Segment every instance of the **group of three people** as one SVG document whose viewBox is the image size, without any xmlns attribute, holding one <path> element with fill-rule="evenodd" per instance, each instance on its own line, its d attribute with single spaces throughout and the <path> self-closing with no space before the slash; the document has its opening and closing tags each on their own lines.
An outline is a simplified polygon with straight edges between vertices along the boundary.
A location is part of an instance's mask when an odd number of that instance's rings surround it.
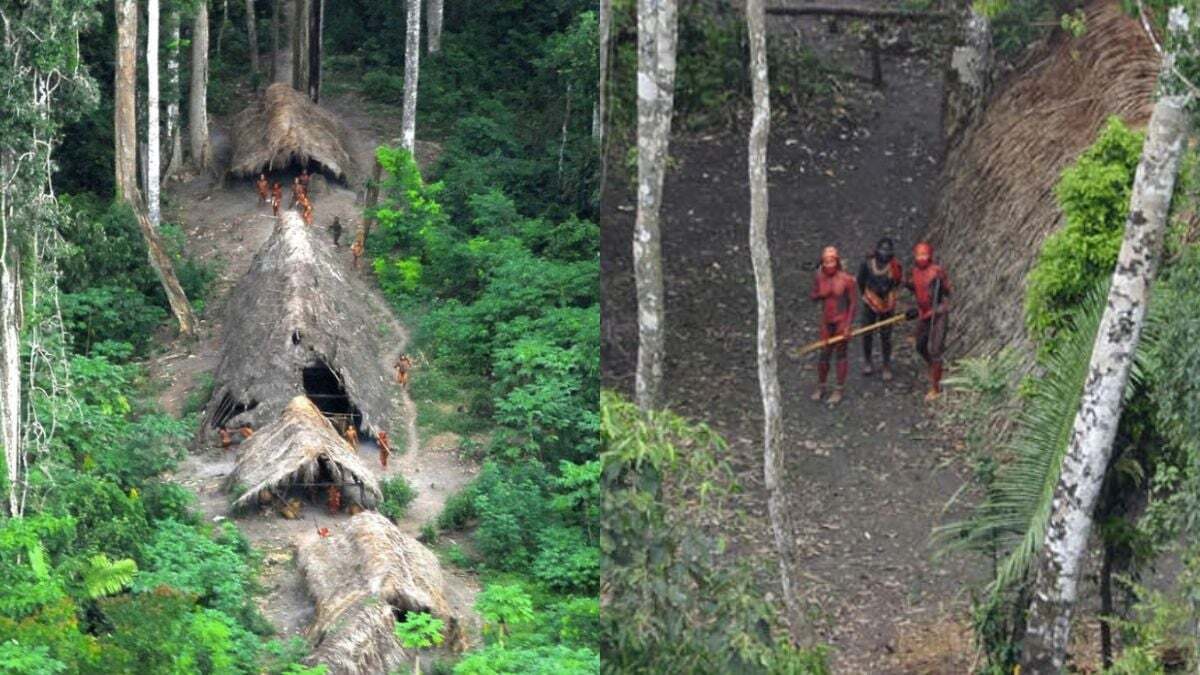
<svg viewBox="0 0 1200 675">
<path fill-rule="evenodd" d="M 853 321 L 859 297 L 864 301 L 861 320 L 865 327 L 896 317 L 899 290 L 902 285 L 912 292 L 917 306 L 905 312 L 908 318 L 917 320 L 915 339 L 917 350 L 929 367 L 930 388 L 925 398 L 928 402 L 939 396 L 942 373 L 942 355 L 947 325 L 951 287 L 946 271 L 933 260 L 933 247 L 926 242 L 917 243 L 913 249 L 914 265 L 906 279 L 901 263 L 895 258 L 893 241 L 886 237 L 878 242 L 874 252 L 863 261 L 855 278 L 843 269 L 840 255 L 835 247 L 829 246 L 822 251 L 820 268 L 815 276 L 811 299 L 821 303 L 820 339 L 826 343 L 821 350 L 818 366 L 818 385 L 811 398 L 817 402 L 825 396 L 831 361 L 836 355 L 836 386 L 827 401 L 835 404 L 841 401 L 848 372 L 848 345 L 853 333 Z M 891 381 L 892 328 L 890 324 L 879 328 L 882 355 L 881 378 Z M 864 375 L 873 375 L 873 332 L 867 331 L 863 337 Z"/>
</svg>

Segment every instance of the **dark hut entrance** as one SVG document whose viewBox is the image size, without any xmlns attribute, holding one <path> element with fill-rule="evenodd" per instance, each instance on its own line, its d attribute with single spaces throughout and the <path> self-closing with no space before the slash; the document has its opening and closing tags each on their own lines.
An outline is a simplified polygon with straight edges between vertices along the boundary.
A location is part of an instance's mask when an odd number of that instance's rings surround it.
<svg viewBox="0 0 1200 675">
<path fill-rule="evenodd" d="M 351 423 L 358 431 L 362 422 L 362 415 L 358 408 L 354 406 L 344 388 L 340 379 L 322 359 L 303 369 L 302 376 L 305 394 L 341 433 Z"/>
</svg>

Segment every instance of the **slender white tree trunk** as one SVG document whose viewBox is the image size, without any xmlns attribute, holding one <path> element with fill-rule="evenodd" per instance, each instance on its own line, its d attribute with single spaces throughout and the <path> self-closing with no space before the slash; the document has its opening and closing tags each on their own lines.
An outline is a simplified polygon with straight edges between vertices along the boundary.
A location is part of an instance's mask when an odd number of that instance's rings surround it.
<svg viewBox="0 0 1200 675">
<path fill-rule="evenodd" d="M 604 133 L 607 121 L 606 117 L 608 65 L 611 35 L 612 7 L 612 0 L 600 0 L 599 7 L 598 27 L 599 57 L 599 77 L 596 120 L 593 125 L 593 133 L 596 144 L 603 150 Z"/>
<path fill-rule="evenodd" d="M 427 11 L 428 52 L 432 54 L 440 50 L 441 37 L 443 22 L 443 0 L 429 0 Z"/>
<path fill-rule="evenodd" d="M 1111 282 L 1106 309 L 1101 319 L 1080 404 L 1058 484 L 1055 489 L 1051 517 L 1037 565 L 1037 573 L 1023 647 L 1022 665 L 1027 673 L 1059 672 L 1063 667 L 1070 633 L 1070 625 L 1091 529 L 1093 513 L 1109 462 L 1121 412 L 1121 405 L 1150 298 L 1150 288 L 1159 260 L 1174 184 L 1186 142 L 1188 128 L 1187 97 L 1170 95 L 1160 98 L 1154 109 L 1135 179 L 1123 242 Z"/>
<path fill-rule="evenodd" d="M 229 22 L 228 11 L 228 0 L 222 0 L 222 5 L 223 9 L 221 22 L 218 31 L 215 50 L 218 55 L 222 54 L 223 37 L 226 27 Z"/>
<path fill-rule="evenodd" d="M 198 5 L 192 36 L 192 67 L 189 106 L 190 125 L 189 130 L 190 148 L 193 165 L 200 170 L 207 169 L 211 163 L 208 123 L 206 106 L 208 73 L 208 57 L 209 37 L 207 0 L 201 0 Z"/>
<path fill-rule="evenodd" d="M 0 442 L 4 446 L 6 474 L 8 485 L 8 514 L 14 517 L 21 516 L 24 452 L 21 424 L 20 320 L 21 288 L 18 272 L 18 263 L 9 216 L 11 208 L 6 195 L 0 195 L 0 287 Z"/>
<path fill-rule="evenodd" d="M 114 75 L 114 132 L 115 180 L 120 199 L 133 200 L 138 193 L 137 180 L 136 85 L 137 25 L 137 0 L 115 0 L 115 11 L 117 34 Z"/>
<path fill-rule="evenodd" d="M 677 0 L 638 0 L 638 71 L 637 75 L 638 193 L 633 249 L 638 310 L 639 342 L 635 387 L 636 404 L 643 410 L 657 409 L 661 404 L 663 395 L 664 331 L 663 286 L 660 229 L 660 212 L 673 106 L 677 28 Z"/>
<path fill-rule="evenodd" d="M 159 41 L 159 0 L 148 0 L 147 11 L 147 46 L 146 51 L 148 88 L 147 101 L 147 120 L 148 130 L 147 153 L 147 178 L 146 183 L 148 214 L 151 224 L 157 228 L 161 220 L 160 207 L 160 184 L 161 178 L 160 163 L 159 92 L 158 61 Z"/>
<path fill-rule="evenodd" d="M 562 188 L 565 159 L 565 145 L 567 145 L 570 114 L 571 110 L 571 103 L 572 85 L 568 83 L 566 92 L 564 116 L 561 129 L 560 150 L 558 160 L 558 185 L 560 190 Z"/>
<path fill-rule="evenodd" d="M 167 138 L 170 145 L 170 150 L 163 175 L 163 183 L 181 166 L 183 160 L 182 139 L 182 131 L 180 121 L 180 100 L 182 95 L 179 76 L 180 50 L 180 16 L 178 11 L 171 11 L 167 20 L 168 32 L 171 42 L 166 64 L 167 80 L 167 98 L 165 128 Z"/>
<path fill-rule="evenodd" d="M 255 12 L 255 4 L 254 0 L 245 0 L 246 17 L 249 53 L 252 72 L 258 74 L 260 65 L 259 60 L 258 40 Z"/>
<path fill-rule="evenodd" d="M 402 119 L 402 146 L 411 152 L 415 152 L 415 125 L 417 106 L 420 47 L 421 0 L 407 0 L 405 67 L 405 77 Z"/>
<path fill-rule="evenodd" d="M 768 491 L 768 512 L 778 556 L 782 595 L 786 606 L 790 631 L 794 641 L 799 642 L 801 636 L 800 607 L 792 577 L 792 549 L 787 520 L 786 494 L 783 485 L 785 469 L 782 452 L 782 417 L 778 371 L 773 279 L 768 240 L 768 208 L 767 150 L 770 126 L 770 99 L 768 66 L 766 53 L 765 9 L 763 0 L 745 0 L 750 52 L 750 71 L 753 94 L 753 114 L 748 153 L 748 165 L 750 188 L 750 223 L 749 244 L 755 276 L 758 317 L 757 342 L 758 373 L 764 414 L 763 460 L 765 485 Z"/>
</svg>

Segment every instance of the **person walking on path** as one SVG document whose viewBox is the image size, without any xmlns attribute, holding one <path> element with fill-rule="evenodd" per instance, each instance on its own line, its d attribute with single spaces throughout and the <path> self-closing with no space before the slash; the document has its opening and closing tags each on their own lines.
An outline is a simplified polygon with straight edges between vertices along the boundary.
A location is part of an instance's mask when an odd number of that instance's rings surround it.
<svg viewBox="0 0 1200 675">
<path fill-rule="evenodd" d="M 837 385 L 828 399 L 829 404 L 837 404 L 842 400 L 848 369 L 848 345 L 851 335 L 852 323 L 857 303 L 856 280 L 843 270 L 839 254 L 835 247 L 827 246 L 822 252 L 820 269 L 815 273 L 811 299 L 822 304 L 820 327 L 820 339 L 825 340 L 840 338 L 837 342 L 822 347 L 818 367 L 818 385 L 811 397 L 815 402 L 821 400 L 825 393 L 831 358 L 835 353 L 837 358 Z"/>
</svg>

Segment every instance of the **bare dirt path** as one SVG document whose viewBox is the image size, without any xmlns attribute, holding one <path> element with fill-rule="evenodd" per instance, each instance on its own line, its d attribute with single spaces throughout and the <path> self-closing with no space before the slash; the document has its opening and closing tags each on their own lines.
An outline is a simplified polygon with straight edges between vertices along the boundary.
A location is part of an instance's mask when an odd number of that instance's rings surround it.
<svg viewBox="0 0 1200 675">
<path fill-rule="evenodd" d="M 224 184 L 207 176 L 191 176 L 169 187 L 165 219 L 183 225 L 189 254 L 219 269 L 194 342 L 173 341 L 149 365 L 152 377 L 164 386 L 158 401 L 166 411 L 179 416 L 220 360 L 223 306 L 228 293 L 248 269 L 253 256 L 270 235 L 275 221 L 268 206 L 260 206 L 250 180 L 234 180 Z M 296 537 L 324 525 L 335 531 L 345 514 L 330 516 L 325 510 L 306 506 L 299 520 L 287 520 L 272 514 L 247 514 L 234 519 L 240 529 L 265 559 L 261 581 L 267 591 L 258 604 L 283 638 L 302 635 L 313 618 L 313 606 L 294 561 Z M 456 436 L 438 437 L 422 448 L 416 428 L 416 407 L 406 391 L 397 391 L 400 413 L 394 425 L 404 427 L 404 439 L 386 470 L 379 465 L 377 445 L 365 441 L 358 449 L 368 465 L 374 467 L 381 479 L 403 474 L 419 494 L 398 527 L 414 536 L 440 512 L 447 498 L 474 478 L 477 467 L 459 453 Z M 316 227 L 325 228 L 338 216 L 345 227 L 339 252 L 348 267 L 352 264 L 348 247 L 362 212 L 361 183 L 370 170 L 374 149 L 383 139 L 379 128 L 398 125 L 398 119 L 383 121 L 370 117 L 352 94 L 323 99 L 322 104 L 336 112 L 351 131 L 350 151 L 359 167 L 349 187 L 332 182 L 312 184 Z M 229 498 L 219 487 L 234 466 L 237 454 L 210 447 L 193 448 L 171 478 L 198 493 L 198 508 L 206 520 L 219 522 L 228 518 Z M 473 577 L 447 566 L 447 596 L 457 614 L 469 616 L 478 584 Z M 212 131 L 214 154 L 220 163 L 230 156 L 228 134 L 215 119 Z M 290 54 L 276 54 L 280 80 L 290 79 Z M 279 171 L 272 178 L 289 185 L 293 173 Z M 418 148 L 418 162 L 427 167 L 430 154 Z M 400 333 L 401 349 L 409 340 L 407 329 Z M 290 16 L 291 3 L 284 3 L 283 12 Z"/>
<path fill-rule="evenodd" d="M 861 344 L 852 344 L 847 399 L 835 409 L 807 399 L 815 383 L 814 360 L 780 359 L 785 425 L 785 458 L 798 576 L 803 594 L 815 613 L 818 637 L 834 648 L 833 667 L 842 673 L 967 672 L 970 657 L 962 620 L 966 599 L 960 593 L 981 572 L 962 560 L 934 561 L 927 539 L 946 502 L 964 481 L 948 441 L 937 437 L 923 403 L 924 371 L 901 329 L 896 335 L 896 380 L 889 385 L 861 376 Z M 710 424 L 730 441 L 730 459 L 745 490 L 737 504 L 752 522 L 747 531 L 730 531 L 735 557 L 758 561 L 763 590 L 778 595 L 775 555 L 762 480 L 761 413 L 756 366 L 754 277 L 747 248 L 749 208 L 745 125 L 733 133 L 674 137 L 669 151 L 676 166 L 666 177 L 662 227 L 668 328 L 666 378 L 670 408 Z M 769 148 L 770 232 L 781 350 L 816 339 L 816 308 L 807 298 L 822 245 L 837 245 L 851 274 L 881 235 L 893 236 L 905 263 L 930 209 L 941 149 L 939 114 L 941 83 L 939 67 L 916 55 L 889 57 L 885 62 L 885 88 L 861 101 L 865 109 L 822 130 L 807 131 L 780 120 L 774 124 Z M 602 269 L 604 308 L 602 361 L 606 385 L 630 393 L 638 340 L 631 254 L 634 193 L 615 181 L 603 200 Z"/>
</svg>

